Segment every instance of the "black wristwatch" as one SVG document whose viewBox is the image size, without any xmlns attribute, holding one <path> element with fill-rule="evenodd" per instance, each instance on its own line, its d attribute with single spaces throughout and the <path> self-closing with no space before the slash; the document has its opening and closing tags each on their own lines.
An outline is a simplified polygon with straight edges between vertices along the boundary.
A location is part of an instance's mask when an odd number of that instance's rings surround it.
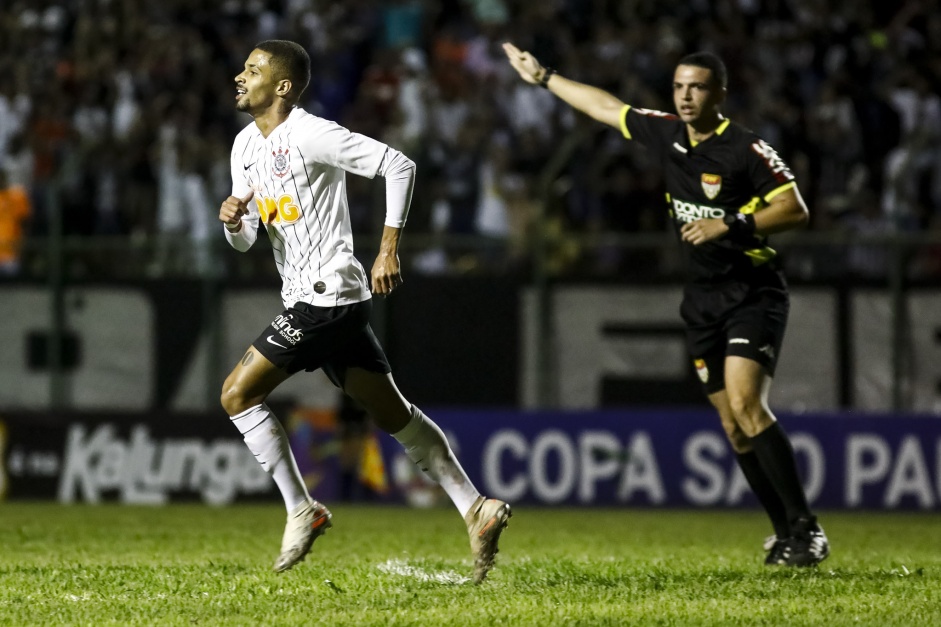
<svg viewBox="0 0 941 627">
<path fill-rule="evenodd" d="M 754 236 L 756 229 L 755 219 L 753 214 L 737 213 L 726 213 L 723 218 L 723 222 L 729 229 L 725 237 L 729 239 L 740 239 Z"/>
<path fill-rule="evenodd" d="M 538 85 L 543 88 L 548 89 L 548 82 L 551 76 L 557 72 L 553 68 L 545 67 L 542 75 L 538 82 Z"/>
</svg>

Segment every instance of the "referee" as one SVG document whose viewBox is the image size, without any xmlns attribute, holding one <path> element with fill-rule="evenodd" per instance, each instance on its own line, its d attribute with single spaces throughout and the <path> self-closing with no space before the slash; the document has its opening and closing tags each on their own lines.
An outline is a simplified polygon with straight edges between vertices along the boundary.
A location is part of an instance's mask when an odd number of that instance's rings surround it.
<svg viewBox="0 0 941 627">
<path fill-rule="evenodd" d="M 503 44 L 511 65 L 526 82 L 544 87 L 570 105 L 598 121 L 619 129 L 625 138 L 643 144 L 660 163 L 664 173 L 668 206 L 690 268 L 680 312 L 687 329 L 688 349 L 707 396 L 716 409 L 746 479 L 770 517 L 775 534 L 766 544 L 766 565 L 815 566 L 829 555 L 829 542 L 810 509 L 799 478 L 790 441 L 768 407 L 767 400 L 787 321 L 789 301 L 786 283 L 766 236 L 806 225 L 809 216 L 790 169 L 773 148 L 749 130 L 723 117 L 718 109 L 726 98 L 727 70 L 719 57 L 702 51 L 680 59 L 673 78 L 673 98 L 677 115 L 631 107 L 603 90 L 562 77 L 510 43 Z"/>
</svg>

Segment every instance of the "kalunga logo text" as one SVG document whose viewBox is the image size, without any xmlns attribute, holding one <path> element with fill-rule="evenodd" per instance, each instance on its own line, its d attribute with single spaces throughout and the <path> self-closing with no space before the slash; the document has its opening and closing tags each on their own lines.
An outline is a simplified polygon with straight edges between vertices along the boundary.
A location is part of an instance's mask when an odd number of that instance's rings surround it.
<svg viewBox="0 0 941 627">
<path fill-rule="evenodd" d="M 172 493 L 197 493 L 209 504 L 228 504 L 239 494 L 267 493 L 271 488 L 270 478 L 243 443 L 234 438 L 204 442 L 197 438 L 152 438 L 146 426 L 134 425 L 127 439 L 120 437 L 114 424 L 104 424 L 90 430 L 81 425 L 73 425 L 68 432 L 58 493 L 59 501 L 68 503 L 78 501 L 97 503 L 110 494 L 116 493 L 121 502 L 140 504 L 165 504 Z"/>
</svg>

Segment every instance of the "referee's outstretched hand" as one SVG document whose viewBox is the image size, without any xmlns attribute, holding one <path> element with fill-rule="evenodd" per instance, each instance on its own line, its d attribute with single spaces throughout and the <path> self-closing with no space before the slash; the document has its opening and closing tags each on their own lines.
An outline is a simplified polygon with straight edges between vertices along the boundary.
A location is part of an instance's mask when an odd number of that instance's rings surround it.
<svg viewBox="0 0 941 627">
<path fill-rule="evenodd" d="M 504 51 L 508 58 L 510 63 L 524 81 L 535 85 L 538 81 L 537 77 L 541 74 L 543 68 L 536 58 L 528 52 L 520 50 L 511 43 L 507 42 L 502 45 Z"/>
<path fill-rule="evenodd" d="M 241 223 L 241 216 L 248 215 L 249 212 L 247 203 L 251 200 L 254 194 L 254 190 L 252 190 L 243 198 L 239 198 L 230 196 L 222 203 L 219 214 L 219 219 L 228 227 L 238 227 Z M 232 231 L 237 231 L 237 228 L 231 228 Z"/>
<path fill-rule="evenodd" d="M 690 243 L 694 245 L 698 245 L 718 239 L 727 233 L 729 228 L 722 219 L 712 218 L 707 219 L 702 219 L 687 223 L 682 226 L 680 231 L 682 240 Z"/>
</svg>

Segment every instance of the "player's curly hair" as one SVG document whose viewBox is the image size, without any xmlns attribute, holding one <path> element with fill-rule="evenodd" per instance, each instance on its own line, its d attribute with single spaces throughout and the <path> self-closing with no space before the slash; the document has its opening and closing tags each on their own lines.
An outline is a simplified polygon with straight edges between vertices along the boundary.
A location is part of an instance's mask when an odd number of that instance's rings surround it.
<svg viewBox="0 0 941 627">
<path fill-rule="evenodd" d="M 309 83 L 311 75 L 311 63 L 309 55 L 303 47 L 295 42 L 286 40 L 267 40 L 257 44 L 255 48 L 268 53 L 271 57 L 270 61 L 275 79 L 287 78 L 292 84 L 291 96 L 293 96 L 293 102 L 297 102 Z"/>
<path fill-rule="evenodd" d="M 712 53 L 700 51 L 687 55 L 680 59 L 676 66 L 686 65 L 699 67 L 710 70 L 713 78 L 723 89 L 727 88 L 728 74 L 726 66 L 720 57 Z"/>
</svg>

